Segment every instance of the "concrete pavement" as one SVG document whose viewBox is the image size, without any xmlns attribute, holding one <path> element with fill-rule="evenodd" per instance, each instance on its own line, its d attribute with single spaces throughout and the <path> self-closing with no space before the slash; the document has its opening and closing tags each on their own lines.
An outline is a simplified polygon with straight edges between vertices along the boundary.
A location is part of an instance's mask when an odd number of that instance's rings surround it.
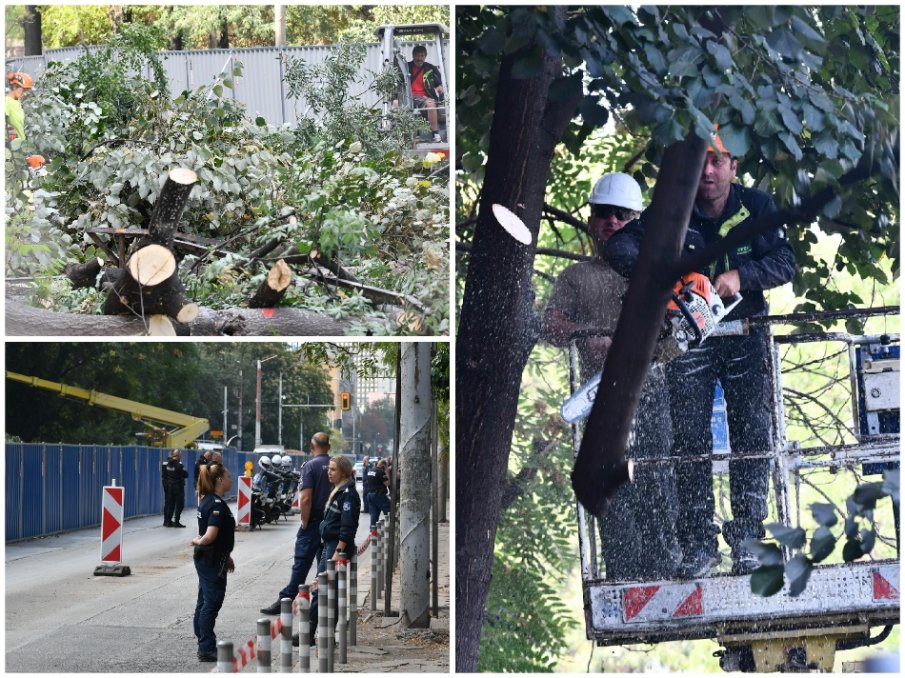
<svg viewBox="0 0 905 678">
<path fill-rule="evenodd" d="M 131 577 L 93 577 L 93 569 L 99 562 L 100 528 L 6 545 L 6 672 L 209 672 L 213 665 L 197 663 L 192 621 L 197 591 L 190 539 L 196 530 L 164 528 L 159 515 L 127 521 L 124 526 L 123 562 L 132 568 Z M 270 604 L 289 579 L 297 518 L 251 532 L 237 531 L 234 555 L 237 571 L 229 577 L 226 600 L 216 623 L 218 638 L 233 641 L 237 648 L 255 636 L 259 609 Z M 337 670 L 378 671 L 375 658 L 382 655 L 379 647 L 350 649 L 350 664 Z M 370 553 L 364 553 L 359 563 L 359 609 L 367 614 L 370 579 Z M 441 526 L 441 576 L 445 576 L 445 607 L 448 620 L 448 526 Z M 362 517 L 357 541 L 363 544 L 367 533 L 367 516 Z M 186 509 L 182 522 L 195 526 L 194 509 Z M 441 670 L 449 671 L 447 634 L 446 668 Z M 392 652 L 400 658 L 401 648 Z"/>
</svg>

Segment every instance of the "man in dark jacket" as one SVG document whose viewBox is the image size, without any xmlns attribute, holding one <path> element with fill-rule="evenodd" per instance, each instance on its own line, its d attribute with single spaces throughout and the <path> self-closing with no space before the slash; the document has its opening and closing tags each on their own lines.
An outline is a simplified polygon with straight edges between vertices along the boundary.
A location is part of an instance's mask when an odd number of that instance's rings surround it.
<svg viewBox="0 0 905 678">
<path fill-rule="evenodd" d="M 771 381 L 769 370 L 769 335 L 767 329 L 753 328 L 747 336 L 709 337 L 700 345 L 667 365 L 667 378 L 674 433 L 673 455 L 678 456 L 709 455 L 712 451 L 711 416 L 715 385 L 718 378 L 725 393 L 732 452 L 739 455 L 768 453 L 772 448 Z M 719 153 L 708 151 L 683 249 L 685 255 L 696 251 L 750 220 L 756 220 L 777 210 L 773 200 L 764 192 L 734 184 L 739 159 L 731 157 L 717 136 L 716 143 Z M 744 298 L 725 320 L 765 315 L 768 309 L 763 291 L 791 281 L 795 271 L 794 254 L 782 228 L 755 236 L 700 272 L 710 277 L 718 294 L 725 298 L 740 292 Z M 720 561 L 716 536 L 720 531 L 713 523 L 714 503 L 711 462 L 678 463 L 677 473 L 679 504 L 677 531 L 683 549 L 682 576 L 690 578 L 702 576 Z M 757 566 L 757 559 L 742 546 L 745 539 L 763 537 L 767 506 L 769 460 L 761 459 L 730 459 L 730 499 L 733 518 L 722 526 L 722 533 L 732 551 L 732 573 L 747 574 Z M 632 272 L 640 249 L 646 214 L 610 238 L 605 255 L 614 269 L 628 277 Z"/>
<path fill-rule="evenodd" d="M 181 514 L 184 504 L 185 484 L 188 474 L 181 461 L 181 453 L 178 449 L 174 449 L 167 460 L 162 463 L 161 474 L 164 493 L 164 526 L 182 528 L 186 526 L 180 523 Z"/>
</svg>

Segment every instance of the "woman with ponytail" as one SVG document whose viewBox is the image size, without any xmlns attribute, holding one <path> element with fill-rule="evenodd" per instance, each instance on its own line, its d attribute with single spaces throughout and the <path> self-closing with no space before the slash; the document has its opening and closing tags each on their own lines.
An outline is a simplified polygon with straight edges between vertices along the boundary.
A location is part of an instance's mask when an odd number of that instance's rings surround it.
<svg viewBox="0 0 905 678">
<path fill-rule="evenodd" d="M 224 465 L 215 462 L 199 468 L 198 493 L 202 498 L 198 510 L 198 536 L 193 538 L 195 567 L 199 578 L 198 594 L 194 618 L 194 632 L 198 641 L 198 660 L 204 662 L 216 662 L 216 636 L 214 629 L 216 619 L 225 597 L 227 578 L 227 573 L 234 571 L 235 566 L 230 554 L 234 546 L 235 521 L 227 504 L 223 498 L 232 486 L 231 475 Z"/>
<path fill-rule="evenodd" d="M 330 459 L 328 467 L 328 477 L 333 489 L 327 501 L 320 529 L 323 542 L 322 555 L 317 568 L 318 573 L 326 572 L 328 560 L 337 560 L 336 553 L 343 552 L 348 560 L 355 552 L 355 537 L 358 527 L 361 508 L 361 501 L 356 488 L 352 463 L 347 456 L 337 455 Z M 317 608 L 318 594 L 316 590 L 312 597 L 310 612 L 311 636 L 312 642 L 317 626 Z"/>
</svg>

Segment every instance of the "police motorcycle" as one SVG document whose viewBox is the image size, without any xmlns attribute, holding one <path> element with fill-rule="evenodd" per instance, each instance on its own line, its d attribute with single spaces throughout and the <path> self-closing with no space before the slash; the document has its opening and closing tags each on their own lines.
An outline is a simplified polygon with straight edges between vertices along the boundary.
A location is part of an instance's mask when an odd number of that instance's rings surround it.
<svg viewBox="0 0 905 678">
<path fill-rule="evenodd" d="M 259 515 L 263 523 L 277 522 L 282 512 L 279 505 L 280 495 L 280 487 L 283 481 L 282 475 L 277 473 L 271 458 L 265 455 L 260 458 L 258 463 L 261 470 L 252 478 L 252 510 L 254 519 L 255 505 L 259 508 Z"/>
<path fill-rule="evenodd" d="M 298 509 L 293 506 L 295 496 L 301 480 L 301 472 L 292 468 L 292 458 L 285 454 L 282 458 L 282 470 L 286 478 L 286 480 L 283 488 L 285 500 L 287 507 L 285 513 L 290 515 L 298 513 Z"/>
</svg>

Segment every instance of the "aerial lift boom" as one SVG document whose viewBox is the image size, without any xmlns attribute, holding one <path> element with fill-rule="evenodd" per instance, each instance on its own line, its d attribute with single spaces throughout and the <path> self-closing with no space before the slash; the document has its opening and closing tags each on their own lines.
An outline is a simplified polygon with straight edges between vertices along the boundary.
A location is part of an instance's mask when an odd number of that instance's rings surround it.
<svg viewBox="0 0 905 678">
<path fill-rule="evenodd" d="M 165 447 L 183 448 L 209 430 L 210 426 L 208 420 L 92 390 L 85 389 L 35 377 L 7 371 L 5 376 L 9 379 L 54 392 L 62 396 L 84 401 L 91 405 L 95 405 L 130 415 L 134 420 L 142 422 L 150 428 L 164 433 L 161 445 Z"/>
</svg>

